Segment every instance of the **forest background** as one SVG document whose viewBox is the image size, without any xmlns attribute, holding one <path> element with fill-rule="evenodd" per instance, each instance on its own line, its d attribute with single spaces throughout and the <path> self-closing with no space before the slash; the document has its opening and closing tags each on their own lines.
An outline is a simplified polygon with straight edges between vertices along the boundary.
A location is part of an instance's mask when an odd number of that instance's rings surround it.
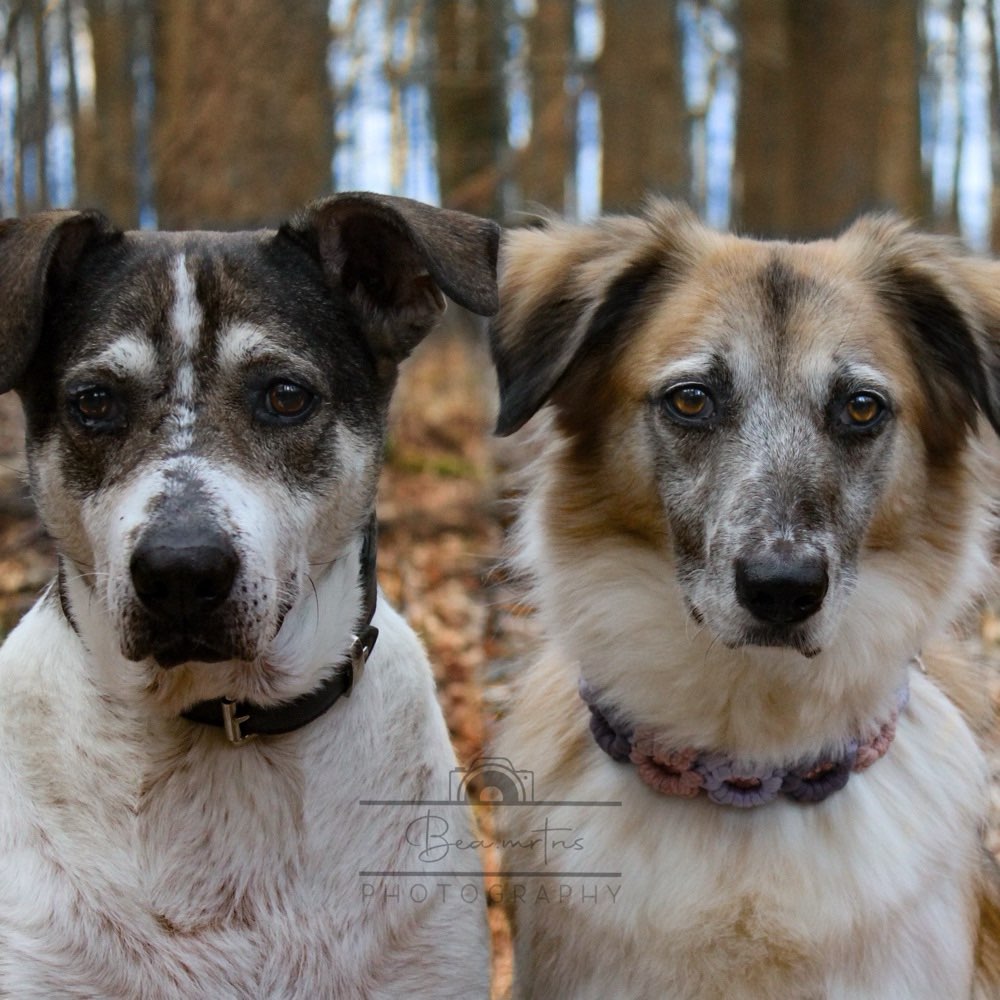
<svg viewBox="0 0 1000 1000">
<path fill-rule="evenodd" d="M 684 199 L 709 223 L 757 235 L 800 238 L 833 232 L 864 210 L 893 209 L 934 230 L 958 234 L 976 251 L 1000 251 L 1000 65 L 994 0 L 238 0 L 0 0 L 0 217 L 69 205 L 100 207 L 122 227 L 241 228 L 275 224 L 307 200 L 333 190 L 365 189 L 402 194 L 519 225 L 546 211 L 582 220 L 604 211 L 634 211 L 650 191 Z M 501 563 L 503 535 L 524 457 L 522 442 L 490 440 L 497 400 L 480 326 L 453 308 L 448 323 L 407 362 L 397 397 L 380 500 L 380 581 L 429 646 L 448 723 L 463 761 L 475 759 L 504 703 L 517 661 L 532 645 L 530 612 Z M 15 399 L 0 398 L 0 632 L 12 626 L 52 573 L 53 553 L 23 488 L 22 428 Z M 998 650 L 1000 623 L 988 604 L 970 632 L 989 654 Z M 499 997 L 509 976 L 502 918 L 496 915 Z"/>
</svg>

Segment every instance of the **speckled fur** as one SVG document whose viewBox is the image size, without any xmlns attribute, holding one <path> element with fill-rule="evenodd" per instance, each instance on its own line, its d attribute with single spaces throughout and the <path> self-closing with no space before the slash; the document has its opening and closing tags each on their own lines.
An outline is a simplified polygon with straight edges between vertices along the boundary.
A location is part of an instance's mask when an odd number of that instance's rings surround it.
<svg viewBox="0 0 1000 1000">
<path fill-rule="evenodd" d="M 233 747 L 220 729 L 189 722 L 179 714 L 198 700 L 226 697 L 273 705 L 311 691 L 344 662 L 363 606 L 359 569 L 362 532 L 372 510 L 395 367 L 443 309 L 442 288 L 480 313 L 494 309 L 496 233 L 493 224 L 395 199 L 353 194 L 309 206 L 277 234 L 121 234 L 94 213 L 56 213 L 0 224 L 0 389 L 16 388 L 26 404 L 32 491 L 61 552 L 60 592 L 54 583 L 0 648 L 0 996 L 137 1000 L 284 998 L 485 997 L 488 992 L 488 938 L 477 858 L 466 852 L 443 867 L 420 858 L 409 828 L 427 809 L 384 802 L 447 798 L 454 760 L 425 653 L 405 622 L 380 598 L 374 620 L 380 636 L 361 682 L 321 718 L 294 732 Z M 240 561 L 232 590 L 207 624 L 170 623 L 186 643 L 194 631 L 216 661 L 161 664 L 162 624 L 137 593 L 131 558 L 145 532 L 186 518 L 227 535 Z M 276 426 L 259 415 L 261 378 L 306 383 L 318 399 L 306 420 Z M 111 386 L 125 416 L 97 432 L 75 418 L 70 405 L 77 386 Z M 471 838 L 468 810 L 459 804 L 446 812 L 454 837 Z"/>
</svg>

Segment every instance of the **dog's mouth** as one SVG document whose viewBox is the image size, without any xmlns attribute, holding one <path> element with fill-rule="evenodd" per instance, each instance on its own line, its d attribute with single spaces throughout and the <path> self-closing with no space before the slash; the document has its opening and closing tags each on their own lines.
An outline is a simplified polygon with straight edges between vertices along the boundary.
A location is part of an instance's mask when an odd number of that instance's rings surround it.
<svg viewBox="0 0 1000 1000">
<path fill-rule="evenodd" d="M 158 667 L 169 670 L 186 663 L 212 664 L 227 661 L 251 662 L 257 660 L 264 646 L 279 633 L 294 604 L 294 598 L 287 596 L 269 609 L 262 598 L 255 599 L 257 618 L 248 620 L 245 616 L 239 618 L 228 604 L 210 614 L 190 616 L 172 621 L 146 613 L 135 607 L 126 618 L 121 649 L 126 658 L 135 661 L 152 661 Z"/>
<path fill-rule="evenodd" d="M 269 636 L 272 640 L 279 632 L 295 602 L 284 599 L 273 611 L 273 621 L 259 634 L 220 615 L 174 624 L 152 620 L 147 616 L 133 617 L 134 626 L 124 636 L 122 650 L 127 659 L 137 661 L 150 660 L 160 668 L 171 669 L 186 663 L 212 664 L 227 661 L 255 661 Z"/>
<path fill-rule="evenodd" d="M 235 658 L 233 651 L 191 636 L 180 635 L 168 637 L 154 647 L 150 655 L 159 667 L 169 669 L 188 662 L 217 663 Z"/>
<path fill-rule="evenodd" d="M 811 630 L 802 626 L 754 626 L 741 629 L 736 638 L 726 638 L 712 631 L 723 645 L 731 649 L 738 649 L 750 646 L 756 647 L 792 649 L 808 659 L 814 657 L 822 651 L 810 635 Z M 692 621 L 699 627 L 705 627 L 707 623 L 706 616 L 691 600 L 685 597 L 685 606 Z"/>
<path fill-rule="evenodd" d="M 724 643 L 731 648 L 738 648 L 747 646 L 792 649 L 807 658 L 813 658 L 821 652 L 821 647 L 816 644 L 806 628 L 794 626 L 759 626 L 745 629 L 736 641 Z"/>
</svg>

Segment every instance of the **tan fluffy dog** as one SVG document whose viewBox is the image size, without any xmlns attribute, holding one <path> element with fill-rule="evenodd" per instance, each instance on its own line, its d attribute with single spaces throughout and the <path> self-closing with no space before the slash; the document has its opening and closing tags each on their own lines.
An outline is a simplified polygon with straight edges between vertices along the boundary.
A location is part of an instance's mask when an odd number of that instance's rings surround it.
<svg viewBox="0 0 1000 1000">
<path fill-rule="evenodd" d="M 797 245 L 741 239 L 708 231 L 687 212 L 661 201 L 637 217 L 519 231 L 507 237 L 494 353 L 501 385 L 500 433 L 512 433 L 543 407 L 543 448 L 519 523 L 520 560 L 532 573 L 546 645 L 505 725 L 498 748 L 519 773 L 532 772 L 534 803 L 497 811 L 515 925 L 518 992 L 523 997 L 933 1000 L 1000 995 L 995 879 L 979 844 L 987 806 L 987 768 L 966 716 L 944 692 L 939 678 L 964 667 L 930 647 L 989 578 L 994 430 L 1000 420 L 1000 268 L 886 217 L 862 220 L 836 240 Z"/>
</svg>

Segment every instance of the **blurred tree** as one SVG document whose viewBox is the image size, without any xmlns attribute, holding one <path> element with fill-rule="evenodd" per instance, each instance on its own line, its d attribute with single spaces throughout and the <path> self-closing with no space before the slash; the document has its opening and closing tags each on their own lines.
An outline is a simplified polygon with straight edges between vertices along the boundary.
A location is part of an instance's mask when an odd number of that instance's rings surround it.
<svg viewBox="0 0 1000 1000">
<path fill-rule="evenodd" d="M 690 188 L 689 126 L 685 102 L 681 45 L 676 0 L 630 0 L 626 3 L 606 0 L 603 4 L 604 44 L 598 67 L 602 130 L 602 206 L 607 212 L 634 209 L 648 191 L 685 198 Z"/>
<path fill-rule="evenodd" d="M 837 229 L 863 210 L 888 207 L 927 221 L 930 191 L 922 170 L 920 148 L 919 82 L 920 54 L 918 0 L 738 0 L 743 47 L 734 180 L 734 222 L 751 234 L 802 237 Z"/>
<path fill-rule="evenodd" d="M 153 127 L 153 147 L 156 202 L 160 225 L 167 228 L 272 224 L 284 217 L 290 209 L 330 189 L 333 144 L 331 90 L 326 67 L 330 34 L 327 0 L 298 0 L 294 3 L 276 3 L 271 0 L 154 0 L 154 70 L 156 101 Z"/>
<path fill-rule="evenodd" d="M 47 138 L 50 121 L 51 96 L 48 53 L 45 35 L 45 5 L 43 0 L 24 0 L 10 9 L 4 33 L 4 54 L 14 52 L 14 83 L 16 91 L 14 114 L 14 136 L 16 147 L 13 165 L 15 210 L 19 213 L 48 207 L 48 151 Z"/>
<path fill-rule="evenodd" d="M 1000 253 L 1000 53 L 998 53 L 998 38 L 996 12 L 993 0 L 988 0 L 986 6 L 989 71 L 990 158 L 992 181 L 990 192 L 990 246 L 995 253 Z"/>
<path fill-rule="evenodd" d="M 505 5 L 491 0 L 438 0 L 431 5 L 432 31 L 436 48 L 432 86 L 432 101 L 437 150 L 437 167 L 442 205 L 496 218 L 503 217 L 503 182 L 508 159 L 507 126 L 503 72 L 505 60 Z"/>
<path fill-rule="evenodd" d="M 77 197 L 78 204 L 102 208 L 118 225 L 133 227 L 139 223 L 135 113 L 136 90 L 133 69 L 137 51 L 136 27 L 144 0 L 85 0 L 91 40 L 94 72 L 93 103 L 80 112 L 75 142 Z M 73 52 L 71 39 L 66 46 L 67 54 Z M 75 88 L 75 75 L 71 68 L 70 78 Z"/>
<path fill-rule="evenodd" d="M 529 205 L 540 205 L 557 212 L 563 212 L 566 207 L 567 188 L 573 175 L 576 143 L 575 116 L 575 99 L 569 90 L 574 46 L 574 3 L 563 0 L 536 0 L 536 7 L 528 28 L 528 70 L 530 79 L 532 119 L 530 141 L 519 161 L 519 177 L 522 199 Z"/>
<path fill-rule="evenodd" d="M 34 164 L 34 190 L 37 206 L 49 206 L 48 175 L 48 134 L 51 118 L 51 94 L 50 71 L 45 29 L 47 10 L 45 0 L 31 0 L 29 5 L 32 17 L 33 39 L 33 71 L 31 120 L 33 128 Z"/>
</svg>

